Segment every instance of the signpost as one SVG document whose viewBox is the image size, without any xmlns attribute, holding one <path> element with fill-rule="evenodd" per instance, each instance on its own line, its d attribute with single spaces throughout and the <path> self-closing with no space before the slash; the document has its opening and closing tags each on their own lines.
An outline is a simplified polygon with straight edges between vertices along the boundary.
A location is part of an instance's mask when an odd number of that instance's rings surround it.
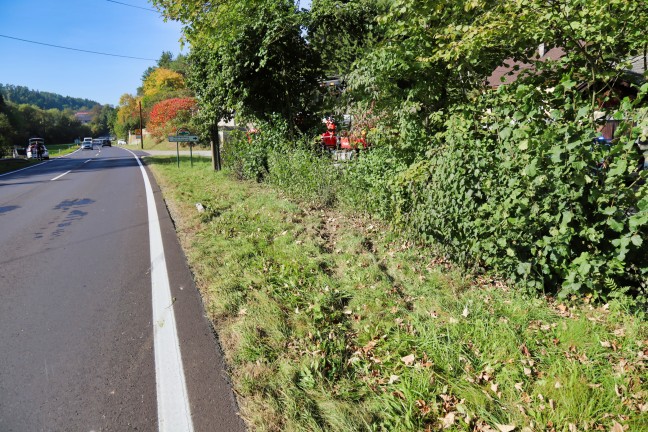
<svg viewBox="0 0 648 432">
<path fill-rule="evenodd" d="M 175 135 L 168 135 L 168 142 L 176 142 L 177 164 L 179 168 L 179 142 L 185 142 L 189 143 L 190 151 L 190 158 L 191 166 L 193 166 L 192 151 L 192 147 L 193 143 L 199 141 L 199 137 L 195 135 L 191 135 L 191 133 L 188 129 L 184 128 L 178 128 Z"/>
</svg>

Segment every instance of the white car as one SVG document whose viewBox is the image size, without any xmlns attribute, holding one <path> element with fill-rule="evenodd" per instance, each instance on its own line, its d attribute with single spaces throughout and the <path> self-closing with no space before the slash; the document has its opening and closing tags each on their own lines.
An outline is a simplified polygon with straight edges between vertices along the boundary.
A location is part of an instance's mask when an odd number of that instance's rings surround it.
<svg viewBox="0 0 648 432">
<path fill-rule="evenodd" d="M 127 145 L 126 141 L 124 140 L 118 140 L 118 145 Z"/>
<path fill-rule="evenodd" d="M 92 150 L 93 149 L 93 145 L 92 141 L 86 141 L 84 140 L 81 145 L 81 149 L 84 150 L 88 149 Z"/>
<path fill-rule="evenodd" d="M 44 144 L 44 140 L 41 138 L 30 138 L 29 143 L 26 150 L 26 155 L 27 159 L 35 159 L 39 158 L 38 149 L 39 145 L 41 148 L 41 152 L 40 159 L 50 159 L 49 154 L 47 149 Z"/>
</svg>

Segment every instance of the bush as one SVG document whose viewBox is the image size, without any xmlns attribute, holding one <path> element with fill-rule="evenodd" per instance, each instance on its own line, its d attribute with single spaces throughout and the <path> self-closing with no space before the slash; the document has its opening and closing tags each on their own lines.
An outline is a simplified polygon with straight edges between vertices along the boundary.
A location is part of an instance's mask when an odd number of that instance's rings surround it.
<svg viewBox="0 0 648 432">
<path fill-rule="evenodd" d="M 397 203 L 395 199 L 399 193 L 395 180 L 398 174 L 407 168 L 407 164 L 395 154 L 393 150 L 386 147 L 376 147 L 368 151 L 361 152 L 360 156 L 344 171 L 342 181 L 343 186 L 339 192 L 339 201 L 345 205 L 358 211 L 374 215 L 384 219 L 392 219 L 397 209 Z"/>
<path fill-rule="evenodd" d="M 339 170 L 331 162 L 330 158 L 319 155 L 307 148 L 298 147 L 284 151 L 274 151 L 269 154 L 269 181 L 293 198 L 302 201 L 306 201 L 317 207 L 325 207 L 333 205 L 336 200 L 336 195 L 340 184 L 341 176 Z"/>
<path fill-rule="evenodd" d="M 628 100 L 615 116 L 626 121 L 610 150 L 593 144 L 594 131 L 593 114 L 573 88 L 573 82 L 565 81 L 549 93 L 530 86 L 501 87 L 499 92 L 484 95 L 473 104 L 459 107 L 448 116 L 443 147 L 429 152 L 427 161 L 413 165 L 399 179 L 401 190 L 399 206 L 403 223 L 423 239 L 437 243 L 458 262 L 493 268 L 510 279 L 532 288 L 557 293 L 563 297 L 573 293 L 611 294 L 610 289 L 645 292 L 648 273 L 648 255 L 645 248 L 648 231 L 648 202 L 645 171 L 637 172 L 636 130 L 632 132 L 630 125 L 646 122 L 646 118 L 632 118 L 634 108 Z M 607 167 L 602 167 L 600 162 L 605 159 Z"/>
</svg>

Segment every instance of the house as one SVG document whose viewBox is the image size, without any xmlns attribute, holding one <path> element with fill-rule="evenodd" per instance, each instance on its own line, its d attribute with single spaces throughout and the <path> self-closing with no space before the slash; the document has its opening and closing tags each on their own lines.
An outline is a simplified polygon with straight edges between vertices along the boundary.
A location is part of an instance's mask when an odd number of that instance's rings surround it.
<svg viewBox="0 0 648 432">
<path fill-rule="evenodd" d="M 646 52 L 630 59 L 630 69 L 625 70 L 620 79 L 613 84 L 611 89 L 606 89 L 603 83 L 595 83 L 590 86 L 583 84 L 577 88 L 583 92 L 591 91 L 602 92 L 599 100 L 601 111 L 597 112 L 600 117 L 605 116 L 603 109 L 617 107 L 623 98 L 637 96 L 637 91 L 635 85 L 639 85 L 647 80 L 646 69 L 648 61 Z M 487 85 L 493 89 L 515 82 L 523 72 L 532 72 L 536 69 L 532 63 L 507 59 L 504 63 L 496 68 L 486 81 Z M 546 49 L 545 44 L 541 44 L 538 48 L 536 60 L 543 61 L 558 60 L 565 55 L 564 49 L 560 47 Z M 607 139 L 613 139 L 619 123 L 617 120 L 607 119 L 597 132 Z"/>
<path fill-rule="evenodd" d="M 81 122 L 83 124 L 87 124 L 91 122 L 93 118 L 93 113 L 88 111 L 81 111 L 74 114 L 75 118 Z"/>
</svg>

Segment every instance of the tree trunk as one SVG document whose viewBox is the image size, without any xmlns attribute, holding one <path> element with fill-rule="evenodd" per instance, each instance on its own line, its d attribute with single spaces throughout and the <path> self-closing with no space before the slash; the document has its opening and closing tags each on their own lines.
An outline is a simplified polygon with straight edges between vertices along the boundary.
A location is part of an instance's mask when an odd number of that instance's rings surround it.
<svg viewBox="0 0 648 432">
<path fill-rule="evenodd" d="M 210 136 L 212 159 L 212 167 L 216 172 L 221 170 L 220 145 L 220 139 L 218 131 L 218 124 L 213 124 L 210 130 Z"/>
</svg>

